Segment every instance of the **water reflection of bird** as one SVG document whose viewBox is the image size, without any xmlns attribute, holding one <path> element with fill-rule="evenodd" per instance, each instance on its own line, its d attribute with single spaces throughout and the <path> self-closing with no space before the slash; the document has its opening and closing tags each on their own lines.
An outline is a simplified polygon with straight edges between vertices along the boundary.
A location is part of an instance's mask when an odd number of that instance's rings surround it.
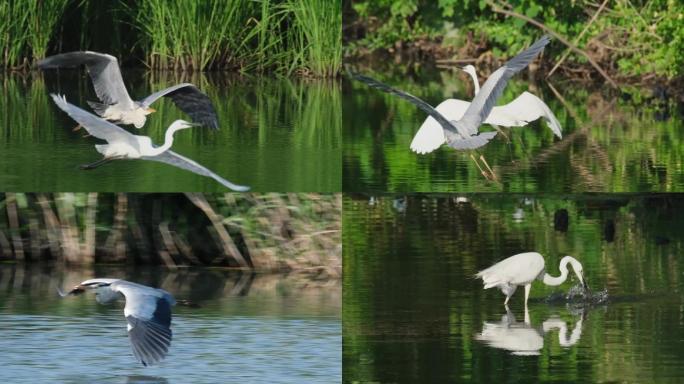
<svg viewBox="0 0 684 384">
<path fill-rule="evenodd" d="M 173 296 L 164 290 L 146 286 L 119 279 L 103 278 L 97 278 L 84 281 L 67 293 L 59 292 L 62 296 L 79 294 L 89 290 L 95 291 L 98 303 L 105 304 L 115 301 L 123 296 L 126 301 L 124 313 L 128 326 L 128 334 L 134 355 L 144 366 L 153 365 L 164 359 L 168 352 L 172 340 L 171 321 L 171 306 L 175 305 L 176 301 Z"/>
<path fill-rule="evenodd" d="M 484 289 L 488 289 L 494 287 L 498 287 L 506 296 L 504 304 L 506 307 L 510 298 L 514 293 L 519 285 L 525 285 L 525 308 L 527 304 L 532 282 L 535 280 L 542 280 L 545 285 L 556 286 L 561 284 L 566 281 L 568 274 L 567 264 L 571 264 L 575 273 L 586 291 L 588 288 L 586 282 L 583 277 L 583 271 L 581 263 L 571 256 L 566 256 L 561 259 L 559 267 L 561 275 L 557 277 L 554 277 L 545 272 L 545 261 L 541 254 L 534 252 L 526 252 L 509 257 L 482 271 L 478 272 L 475 276 L 482 279 L 484 284 Z"/>
<path fill-rule="evenodd" d="M 500 106 L 494 106 L 483 122 L 485 124 L 507 127 L 521 127 L 540 118 L 544 119 L 555 136 L 562 139 L 561 125 L 553 113 L 545 103 L 535 95 L 525 91 L 510 103 Z M 432 116 L 428 116 L 421 126 L 411 142 L 411 149 L 418 153 L 429 153 L 440 147 L 446 141 L 440 125 Z M 462 118 L 471 103 L 465 100 L 453 99 L 448 99 L 438 104 L 435 110 L 451 121 L 458 120 Z M 472 79 L 476 95 L 480 92 L 480 87 L 475 67 L 467 64 L 463 69 Z"/>
<path fill-rule="evenodd" d="M 566 322 L 557 317 L 551 317 L 542 323 L 541 329 L 532 326 L 530 321 L 529 314 L 525 309 L 525 322 L 517 322 L 512 312 L 507 307 L 507 312 L 499 323 L 484 322 L 482 332 L 474 337 L 476 340 L 481 341 L 494 348 L 503 349 L 511 352 L 515 355 L 538 355 L 543 346 L 544 341 L 543 334 L 555 329 L 559 329 L 559 342 L 562 347 L 569 347 L 574 345 L 579 341 L 582 331 L 583 313 L 577 321 L 573 330 L 568 337 L 568 327 Z"/>
<path fill-rule="evenodd" d="M 479 126 L 485 123 L 510 78 L 523 69 L 537 56 L 550 41 L 549 36 L 544 36 L 528 48 L 517 55 L 491 74 L 462 115 L 458 120 L 451 119 L 438 111 L 426 102 L 408 93 L 395 89 L 388 85 L 366 76 L 355 74 L 353 78 L 379 90 L 398 96 L 410 102 L 433 118 L 442 127 L 439 143 L 435 148 L 433 139 L 424 147 L 431 150 L 422 150 L 424 144 L 415 142 L 411 144 L 412 149 L 420 153 L 431 151 L 445 142 L 451 147 L 458 150 L 475 149 L 483 146 L 496 136 L 497 132 L 479 132 Z M 494 173 L 481 155 L 480 158 L 491 175 L 495 178 Z M 471 157 L 476 163 L 484 176 L 488 175 L 479 165 L 471 153 Z M 518 107 L 525 108 L 526 104 Z"/>
<path fill-rule="evenodd" d="M 156 112 L 149 106 L 161 97 L 169 97 L 179 108 L 190 116 L 194 122 L 218 130 L 218 122 L 215 109 L 210 99 L 193 84 L 185 83 L 175 85 L 154 93 L 139 101 L 135 101 L 130 98 L 123 81 L 117 59 L 111 55 L 87 51 L 77 51 L 50 56 L 38 62 L 38 67 L 42 69 L 68 67 L 74 67 L 85 65 L 92 80 L 96 94 L 102 103 L 88 102 L 95 112 L 105 119 L 121 124 L 132 124 L 137 128 L 141 128 L 145 125 L 147 115 Z"/>
<path fill-rule="evenodd" d="M 104 156 L 102 160 L 89 164 L 83 165 L 82 169 L 92 169 L 111 161 L 123 159 L 136 159 L 156 161 L 164 163 L 187 170 L 196 174 L 212 178 L 226 187 L 236 191 L 248 191 L 249 187 L 234 184 L 218 175 L 192 160 L 169 150 L 173 143 L 173 136 L 176 131 L 192 127 L 190 123 L 177 119 L 166 131 L 164 144 L 160 146 L 154 146 L 150 138 L 146 136 L 134 135 L 118 126 L 77 107 L 67 102 L 65 97 L 52 94 L 53 99 L 57 106 L 68 114 L 88 131 L 91 136 L 107 141 L 108 145 L 96 145 L 96 150 Z"/>
</svg>

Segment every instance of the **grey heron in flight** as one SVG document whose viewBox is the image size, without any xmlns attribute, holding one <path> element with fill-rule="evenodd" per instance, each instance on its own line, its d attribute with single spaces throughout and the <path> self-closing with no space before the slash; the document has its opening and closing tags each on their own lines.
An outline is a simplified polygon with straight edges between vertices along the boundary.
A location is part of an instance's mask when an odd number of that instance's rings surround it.
<svg viewBox="0 0 684 384">
<path fill-rule="evenodd" d="M 484 123 L 499 99 L 509 79 L 528 65 L 543 49 L 550 41 L 550 37 L 545 35 L 528 48 L 517 55 L 494 72 L 490 76 L 459 119 L 450 119 L 423 100 L 406 92 L 394 88 L 369 77 L 358 74 L 353 75 L 353 78 L 380 90 L 403 98 L 416 106 L 435 120 L 441 126 L 444 141 L 451 147 L 458 150 L 475 149 L 483 146 L 496 136 L 497 132 L 479 132 L 479 127 Z M 485 164 L 491 170 L 485 160 Z"/>
<path fill-rule="evenodd" d="M 525 91 L 508 104 L 493 107 L 483 124 L 507 127 L 521 127 L 542 117 L 555 136 L 562 139 L 562 131 L 560 123 L 547 105 L 538 97 L 529 92 Z M 411 142 L 410 147 L 415 153 L 423 154 L 431 152 L 440 147 L 445 141 L 443 130 L 441 126 L 432 116 L 428 116 L 419 129 Z M 436 106 L 435 110 L 451 121 L 458 120 L 462 118 L 471 103 L 467 101 L 458 99 L 447 99 Z M 475 94 L 479 93 L 480 88 L 475 67 L 467 64 L 463 69 L 472 79 L 474 86 Z"/>
<path fill-rule="evenodd" d="M 120 127 L 73 105 L 67 102 L 64 96 L 50 94 L 56 105 L 87 130 L 89 134 L 96 138 L 107 141 L 108 144 L 95 145 L 96 150 L 104 156 L 102 160 L 89 164 L 83 165 L 82 169 L 92 169 L 111 161 L 122 159 L 137 159 L 161 162 L 204 176 L 212 178 L 224 186 L 235 191 L 248 191 L 249 187 L 235 184 L 219 176 L 205 167 L 190 159 L 180 155 L 170 150 L 173 142 L 173 134 L 179 130 L 192 127 L 192 124 L 182 120 L 177 120 L 172 123 L 165 133 L 165 140 L 163 146 L 155 146 L 149 137 L 132 134 Z"/>
<path fill-rule="evenodd" d="M 178 84 L 156 92 L 139 101 L 131 99 L 124 84 L 120 69 L 116 58 L 110 55 L 91 51 L 75 51 L 51 56 L 39 61 L 36 65 L 42 69 L 69 67 L 75 67 L 85 65 L 90 76 L 96 93 L 101 102 L 87 102 L 98 115 L 107 120 L 120 124 L 132 124 L 137 128 L 142 128 L 146 121 L 146 116 L 156 111 L 149 106 L 161 97 L 169 97 L 179 108 L 190 116 L 195 123 L 214 129 L 218 129 L 218 118 L 210 98 L 191 83 Z"/>
<path fill-rule="evenodd" d="M 506 296 L 504 304 L 506 307 L 510 298 L 514 293 L 519 285 L 525 286 L 525 306 L 526 308 L 531 287 L 533 281 L 538 280 L 542 280 L 544 284 L 551 286 L 557 286 L 565 282 L 568 276 L 568 270 L 567 265 L 570 264 L 583 287 L 586 292 L 588 287 L 583 275 L 583 268 L 581 262 L 570 256 L 566 256 L 561 259 L 559 267 L 561 275 L 557 277 L 554 277 L 545 272 L 545 262 L 543 256 L 536 252 L 527 252 L 514 255 L 507 258 L 482 271 L 478 272 L 475 276 L 482 279 L 484 284 L 484 289 L 488 289 L 494 287 L 498 287 Z"/>
<path fill-rule="evenodd" d="M 66 293 L 59 291 L 60 296 L 75 295 L 90 290 L 95 291 L 97 303 L 104 304 L 112 302 L 122 297 L 125 299 L 124 315 L 127 321 L 128 335 L 134 356 L 145 366 L 156 364 L 166 357 L 172 340 L 171 321 L 171 306 L 175 305 L 176 301 L 172 295 L 165 290 L 154 288 L 123 280 L 108 278 L 97 278 L 84 281 Z"/>
</svg>

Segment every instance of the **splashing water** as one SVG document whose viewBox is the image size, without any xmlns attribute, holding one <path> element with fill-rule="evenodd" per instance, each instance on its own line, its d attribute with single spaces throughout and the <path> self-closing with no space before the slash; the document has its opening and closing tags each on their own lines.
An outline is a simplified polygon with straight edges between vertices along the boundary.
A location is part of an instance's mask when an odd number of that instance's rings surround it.
<svg viewBox="0 0 684 384">
<path fill-rule="evenodd" d="M 548 303 L 563 303 L 587 305 L 597 305 L 606 303 L 609 297 L 607 289 L 595 292 L 586 289 L 579 283 L 567 290 L 567 293 L 553 293 L 544 300 Z"/>
</svg>

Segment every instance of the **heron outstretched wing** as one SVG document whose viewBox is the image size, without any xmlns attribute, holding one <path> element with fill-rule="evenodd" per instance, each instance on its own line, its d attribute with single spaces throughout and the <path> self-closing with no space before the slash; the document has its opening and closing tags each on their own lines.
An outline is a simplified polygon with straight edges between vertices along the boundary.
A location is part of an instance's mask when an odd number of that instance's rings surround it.
<svg viewBox="0 0 684 384">
<path fill-rule="evenodd" d="M 526 91 L 508 104 L 495 107 L 485 121 L 485 123 L 509 127 L 512 126 L 521 126 L 538 119 L 543 118 L 549 128 L 558 138 L 562 138 L 562 130 L 559 122 L 553 113 L 545 103 L 538 97 Z M 511 121 L 520 120 L 525 122 L 524 124 L 516 123 L 512 124 Z M 511 116 L 511 119 L 505 119 L 504 116 Z"/>
<path fill-rule="evenodd" d="M 433 118 L 440 124 L 445 131 L 450 131 L 459 134 L 464 138 L 466 138 L 470 135 L 465 132 L 459 132 L 458 128 L 454 125 L 438 111 L 429 104 L 421 99 L 406 92 L 394 88 L 386 84 L 372 78 L 358 74 L 353 74 L 351 78 L 365 83 L 370 86 L 390 94 L 398 96 L 408 101 L 413 104 Z"/>
<path fill-rule="evenodd" d="M 138 148 L 138 143 L 134 136 L 122 128 L 99 117 L 76 106 L 67 102 L 64 95 L 50 94 L 56 105 L 87 130 L 90 135 L 108 142 L 124 142 L 134 147 Z"/>
<path fill-rule="evenodd" d="M 509 79 L 528 65 L 541 51 L 550 41 L 549 36 L 545 35 L 525 50 L 507 62 L 493 73 L 489 77 L 475 97 L 466 111 L 462 119 L 458 122 L 457 126 L 468 131 L 471 135 L 477 133 L 478 128 L 487 117 L 496 104 L 502 93 Z"/>
<path fill-rule="evenodd" d="M 445 143 L 445 135 L 441 126 L 432 116 L 428 116 L 415 135 L 410 145 L 411 150 L 417 153 L 422 154 L 428 153 L 435 150 Z M 457 99 L 447 99 L 438 105 L 435 109 L 446 118 L 450 121 L 457 121 L 462 117 L 471 102 Z"/>
<path fill-rule="evenodd" d="M 134 355 L 142 364 L 146 366 L 155 364 L 164 359 L 170 346 L 172 338 L 171 323 L 171 306 L 176 303 L 172 296 L 165 291 L 148 287 L 125 281 L 121 281 L 114 284 L 113 288 L 125 296 L 126 301 L 124 312 L 128 325 L 128 333 Z"/>
<path fill-rule="evenodd" d="M 123 81 L 117 59 L 113 56 L 101 53 L 89 51 L 75 51 L 51 56 L 39 61 L 37 65 L 40 69 L 67 67 L 73 67 L 85 65 L 92 80 L 95 91 L 98 97 L 106 105 L 119 104 L 128 109 L 134 109 L 134 102 L 130 97 Z"/>
<path fill-rule="evenodd" d="M 201 91 L 195 86 L 189 83 L 183 83 L 155 92 L 139 102 L 146 108 L 161 97 L 169 97 L 180 109 L 191 117 L 194 122 L 213 129 L 218 129 L 218 118 L 213 104 L 207 95 Z"/>
<path fill-rule="evenodd" d="M 224 186 L 232 190 L 241 192 L 248 191 L 250 187 L 235 184 L 221 177 L 215 173 L 191 159 L 178 154 L 170 150 L 168 150 L 156 156 L 145 156 L 140 159 L 155 161 L 171 165 L 183 169 L 187 170 L 196 174 L 212 178 Z"/>
</svg>

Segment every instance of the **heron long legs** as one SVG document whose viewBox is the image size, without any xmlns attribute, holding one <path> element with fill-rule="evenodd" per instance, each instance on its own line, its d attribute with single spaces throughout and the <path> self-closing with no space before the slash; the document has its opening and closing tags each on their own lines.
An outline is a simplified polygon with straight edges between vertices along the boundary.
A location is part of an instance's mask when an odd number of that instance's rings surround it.
<svg viewBox="0 0 684 384">
<path fill-rule="evenodd" d="M 480 165 L 476 157 L 475 157 L 471 152 L 470 157 L 476 165 L 480 171 L 483 176 L 484 177 L 488 180 L 498 181 L 498 180 L 495 173 L 489 165 L 482 154 L 479 156 L 479 160 L 482 161 L 483 164 L 487 170 L 483 169 Z"/>
<path fill-rule="evenodd" d="M 529 295 L 531 288 L 531 283 L 525 285 L 525 307 L 527 310 L 527 304 Z"/>
<path fill-rule="evenodd" d="M 115 160 L 121 159 L 124 157 L 104 157 L 103 159 L 96 161 L 95 162 L 81 165 L 80 168 L 83 170 L 91 170 Z"/>
</svg>

